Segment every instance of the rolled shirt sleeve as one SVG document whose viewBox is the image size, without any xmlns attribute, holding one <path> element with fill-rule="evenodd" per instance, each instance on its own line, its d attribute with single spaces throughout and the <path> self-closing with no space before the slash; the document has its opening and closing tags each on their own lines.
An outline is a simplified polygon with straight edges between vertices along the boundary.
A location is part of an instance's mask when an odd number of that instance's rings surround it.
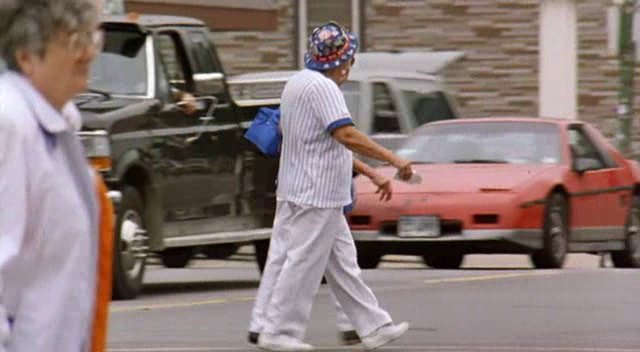
<svg viewBox="0 0 640 352">
<path fill-rule="evenodd" d="M 3 272 L 10 261 L 19 254 L 24 239 L 26 228 L 27 204 L 27 175 L 23 145 L 20 141 L 20 136 L 14 123 L 0 113 L 0 341 L 5 342 L 8 336 L 1 336 L 9 333 L 9 322 L 3 302 L 4 284 Z M 2 345 L 0 343 L 0 351 L 4 351 Z"/>
<path fill-rule="evenodd" d="M 323 127 L 330 133 L 340 127 L 354 124 L 347 106 L 342 92 L 334 82 L 329 80 L 316 81 L 314 88 L 314 93 L 311 98 L 311 105 L 314 111 L 314 115 L 318 117 Z"/>
</svg>

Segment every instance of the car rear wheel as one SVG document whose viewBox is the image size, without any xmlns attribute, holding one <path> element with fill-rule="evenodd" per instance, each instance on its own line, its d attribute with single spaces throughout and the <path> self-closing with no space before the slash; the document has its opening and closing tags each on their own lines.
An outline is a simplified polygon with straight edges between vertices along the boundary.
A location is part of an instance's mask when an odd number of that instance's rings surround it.
<svg viewBox="0 0 640 352">
<path fill-rule="evenodd" d="M 567 201 L 564 195 L 558 193 L 554 193 L 549 197 L 545 211 L 545 217 L 543 227 L 543 248 L 531 255 L 531 260 L 535 267 L 541 269 L 561 268 L 563 266 L 568 250 L 569 227 L 568 222 Z"/>
<path fill-rule="evenodd" d="M 428 266 L 432 268 L 439 269 L 456 269 L 460 268 L 463 262 L 464 258 L 464 254 L 456 253 L 431 253 L 422 256 L 423 262 Z"/>
<path fill-rule="evenodd" d="M 194 249 L 190 247 L 181 247 L 177 248 L 168 248 L 161 252 L 161 260 L 164 266 L 168 268 L 182 268 L 186 267 L 189 263 L 194 253 Z"/>
<path fill-rule="evenodd" d="M 634 195 L 632 205 L 629 210 L 626 227 L 625 249 L 621 251 L 615 251 L 611 253 L 611 258 L 615 267 L 622 268 L 640 268 L 640 196 Z"/>
<path fill-rule="evenodd" d="M 149 249 L 148 247 L 144 216 L 144 205 L 141 197 L 139 193 L 134 187 L 129 186 L 125 186 L 121 188 L 122 196 L 122 200 L 118 208 L 116 228 L 116 233 L 114 237 L 113 286 L 112 294 L 114 299 L 131 299 L 136 297 L 142 289 L 142 283 Z"/>
</svg>

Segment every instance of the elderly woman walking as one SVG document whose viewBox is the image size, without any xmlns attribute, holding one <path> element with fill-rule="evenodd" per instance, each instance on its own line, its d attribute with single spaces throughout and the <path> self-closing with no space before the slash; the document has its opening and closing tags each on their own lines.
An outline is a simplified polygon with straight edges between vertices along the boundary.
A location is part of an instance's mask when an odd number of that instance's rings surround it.
<svg viewBox="0 0 640 352">
<path fill-rule="evenodd" d="M 0 5 L 0 54 L 9 69 L 0 75 L 0 351 L 23 352 L 57 351 L 64 352 L 87 352 L 93 350 L 92 338 L 97 337 L 104 346 L 104 331 L 94 332 L 96 315 L 105 318 L 104 299 L 109 285 L 102 283 L 103 292 L 96 295 L 97 275 L 108 276 L 108 265 L 100 265 L 98 258 L 101 244 L 98 234 L 102 222 L 104 233 L 110 233 L 108 210 L 99 216 L 101 206 L 109 208 L 108 202 L 98 197 L 96 179 L 87 162 L 75 133 L 81 124 L 80 114 L 69 99 L 86 88 L 90 65 L 101 45 L 101 33 L 98 29 L 100 9 L 97 0 L 1 0 Z"/>
</svg>

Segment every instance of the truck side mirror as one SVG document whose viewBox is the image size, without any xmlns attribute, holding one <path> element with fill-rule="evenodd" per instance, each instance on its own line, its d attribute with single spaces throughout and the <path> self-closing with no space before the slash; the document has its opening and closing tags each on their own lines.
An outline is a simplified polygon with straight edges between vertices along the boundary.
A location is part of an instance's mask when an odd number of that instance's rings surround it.
<svg viewBox="0 0 640 352">
<path fill-rule="evenodd" d="M 225 92 L 224 74 L 220 73 L 199 73 L 193 75 L 194 86 L 196 95 L 216 95 L 221 94 Z"/>
</svg>

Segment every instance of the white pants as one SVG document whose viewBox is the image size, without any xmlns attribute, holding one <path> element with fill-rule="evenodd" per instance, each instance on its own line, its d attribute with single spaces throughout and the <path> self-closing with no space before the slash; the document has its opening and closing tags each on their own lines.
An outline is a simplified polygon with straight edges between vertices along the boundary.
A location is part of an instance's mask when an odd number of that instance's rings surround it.
<svg viewBox="0 0 640 352">
<path fill-rule="evenodd" d="M 263 272 L 252 312 L 249 331 L 258 333 L 262 332 L 265 324 L 265 316 L 267 305 L 271 299 L 274 286 L 284 264 L 286 259 L 286 253 L 288 236 L 287 226 L 282 226 L 287 222 L 277 218 L 274 222 L 272 235 L 271 235 L 268 255 L 266 264 Z M 337 313 L 337 324 L 338 330 L 343 332 L 354 330 L 353 326 L 341 307 L 332 291 L 330 291 L 330 296 L 336 307 Z M 282 209 L 284 202 L 278 202 L 278 208 L 276 212 L 288 211 Z M 300 340 L 304 336 L 294 336 Z"/>
<path fill-rule="evenodd" d="M 323 273 L 337 300 L 360 336 L 368 335 L 380 327 L 391 322 L 389 314 L 378 306 L 377 299 L 363 281 L 357 261 L 355 245 L 341 208 L 318 208 L 287 202 L 278 202 L 274 227 L 278 227 L 282 233 L 285 260 L 279 272 L 275 277 L 275 284 L 264 316 L 266 317 L 262 332 L 279 335 L 281 334 L 303 338 L 311 312 L 314 298 L 319 288 Z M 270 265 L 268 260 L 266 271 Z"/>
</svg>

